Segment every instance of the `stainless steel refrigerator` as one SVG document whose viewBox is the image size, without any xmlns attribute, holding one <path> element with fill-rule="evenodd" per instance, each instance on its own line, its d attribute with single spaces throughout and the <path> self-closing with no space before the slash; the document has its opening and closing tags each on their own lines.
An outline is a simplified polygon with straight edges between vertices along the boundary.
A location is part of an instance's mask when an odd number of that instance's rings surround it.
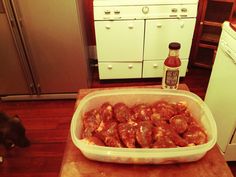
<svg viewBox="0 0 236 177">
<path fill-rule="evenodd" d="M 87 48 L 83 17 L 83 0 L 0 0 L 0 97 L 3 99 L 33 99 L 68 98 L 75 97 L 78 89 L 89 87 L 90 79 Z"/>
</svg>

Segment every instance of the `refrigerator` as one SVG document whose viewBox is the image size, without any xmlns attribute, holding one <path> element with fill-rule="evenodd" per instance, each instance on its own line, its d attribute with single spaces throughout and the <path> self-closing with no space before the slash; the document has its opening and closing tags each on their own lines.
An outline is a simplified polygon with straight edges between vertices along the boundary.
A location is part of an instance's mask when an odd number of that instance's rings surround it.
<svg viewBox="0 0 236 177">
<path fill-rule="evenodd" d="M 2 100 L 21 99 L 42 99 L 75 98 L 77 93 L 80 88 L 88 88 L 90 85 L 90 74 L 88 58 L 88 51 L 86 39 L 86 32 L 84 27 L 83 10 L 83 0 L 0 0 L 0 96 Z"/>
<path fill-rule="evenodd" d="M 217 142 L 226 160 L 231 161 L 236 161 L 236 132 L 235 134 L 236 126 L 236 65 L 236 29 L 232 29 L 230 22 L 224 22 L 219 44 L 217 51 L 215 60 L 209 82 L 205 98 L 205 101 L 211 110 L 214 117 L 216 121 L 218 133 L 218 137 Z"/>
</svg>

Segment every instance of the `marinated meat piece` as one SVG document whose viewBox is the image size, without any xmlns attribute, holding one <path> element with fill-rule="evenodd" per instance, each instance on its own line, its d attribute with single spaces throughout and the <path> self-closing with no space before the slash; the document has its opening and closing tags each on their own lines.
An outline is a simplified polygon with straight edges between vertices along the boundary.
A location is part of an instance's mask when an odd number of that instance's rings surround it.
<svg viewBox="0 0 236 177">
<path fill-rule="evenodd" d="M 194 118 L 190 116 L 188 117 L 186 117 L 188 125 L 191 126 L 193 126 L 201 128 L 201 126 L 199 122 Z"/>
<path fill-rule="evenodd" d="M 83 132 L 82 133 L 82 138 L 87 138 L 93 136 L 93 132 L 95 131 L 89 128 L 85 128 Z"/>
<path fill-rule="evenodd" d="M 150 120 L 151 118 L 151 120 L 154 125 L 157 124 L 158 124 L 158 123 L 161 119 L 162 121 L 161 116 L 159 113 L 153 113 L 151 116 Z M 164 118 L 163 121 L 165 121 Z"/>
<path fill-rule="evenodd" d="M 91 136 L 94 131 L 99 127 L 101 121 L 101 117 L 98 111 L 99 110 L 94 109 L 92 110 L 91 110 L 85 113 L 83 117 L 83 120 L 84 132 L 82 136 L 85 137 Z"/>
<path fill-rule="evenodd" d="M 104 128 L 100 131 L 97 131 L 95 136 L 102 140 L 103 140 L 103 141 L 107 146 L 114 147 L 122 147 L 119 137 L 117 126 L 117 122 L 108 122 L 104 124 Z"/>
<path fill-rule="evenodd" d="M 176 114 L 181 114 L 185 113 L 186 110 L 187 112 L 187 103 L 185 102 L 179 102 L 172 104 L 175 110 L 175 114 L 178 115 Z"/>
<path fill-rule="evenodd" d="M 103 104 L 102 105 L 99 111 L 99 112 L 103 121 L 105 122 L 110 121 L 112 121 L 113 117 L 113 108 L 111 104 L 107 102 Z"/>
<path fill-rule="evenodd" d="M 120 123 L 118 126 L 118 131 L 121 139 L 125 146 L 129 148 L 135 148 L 135 131 L 136 123 Z"/>
<path fill-rule="evenodd" d="M 172 134 L 171 138 L 172 140 L 177 146 L 184 147 L 188 146 L 188 141 L 183 138 L 176 133 Z"/>
<path fill-rule="evenodd" d="M 170 103 L 160 100 L 151 105 L 143 104 L 134 105 L 131 110 L 125 103 L 118 103 L 113 106 L 108 102 L 103 103 L 99 109 L 93 109 L 87 112 L 83 116 L 83 130 L 81 136 L 83 138 L 91 143 L 103 146 L 118 147 L 124 147 L 133 148 L 137 147 L 148 148 L 148 147 L 157 148 L 183 147 L 193 145 L 199 145 L 207 142 L 208 138 L 202 127 L 199 123 L 190 113 L 185 102 Z"/>
<path fill-rule="evenodd" d="M 170 148 L 177 147 L 175 144 L 169 137 L 165 136 L 162 136 L 160 137 L 156 140 L 152 146 L 152 148 Z"/>
<path fill-rule="evenodd" d="M 158 114 L 160 115 L 160 119 L 168 120 L 173 116 L 175 115 L 175 110 L 173 106 L 174 105 L 172 105 L 165 101 L 159 101 L 155 103 L 154 103 L 152 107 L 152 110 L 154 114 Z"/>
<path fill-rule="evenodd" d="M 151 119 L 152 111 L 151 107 L 146 104 L 138 104 L 140 105 L 135 105 L 132 109 L 134 113 L 134 119 L 137 121 L 144 121 L 149 120 Z"/>
<path fill-rule="evenodd" d="M 119 103 L 115 104 L 113 108 L 114 112 L 114 115 L 118 122 L 126 122 L 133 119 L 132 117 L 132 113 L 129 107 L 123 103 Z"/>
<path fill-rule="evenodd" d="M 152 129 L 153 127 L 151 122 L 149 121 L 141 121 L 143 122 L 139 122 L 137 126 L 136 133 L 136 139 L 139 144 L 142 148 L 147 148 L 151 146 L 152 142 Z"/>
<path fill-rule="evenodd" d="M 178 115 L 174 116 L 169 120 L 170 124 L 173 128 L 178 134 L 182 134 L 183 133 L 187 130 L 188 126 L 186 119 L 184 115 Z"/>
<path fill-rule="evenodd" d="M 164 121 L 160 121 L 160 123 L 155 126 L 153 130 L 153 134 L 154 140 L 158 141 L 159 139 L 163 137 L 167 137 L 171 139 L 174 143 L 175 145 L 183 147 L 188 145 L 188 142 L 185 140 L 180 136 L 175 131 L 168 123 L 164 123 Z"/>
<path fill-rule="evenodd" d="M 105 144 L 98 138 L 94 136 L 90 136 L 92 137 L 88 137 L 84 139 L 90 144 L 102 146 L 105 146 Z"/>
<path fill-rule="evenodd" d="M 199 126 L 191 125 L 187 128 L 189 129 L 183 134 L 184 139 L 188 141 L 189 144 L 193 144 L 198 145 L 203 144 L 207 142 L 207 135 Z"/>
<path fill-rule="evenodd" d="M 112 147 L 122 147 L 120 140 L 116 138 L 108 136 L 109 137 L 106 137 L 104 141 L 107 146 Z"/>
</svg>

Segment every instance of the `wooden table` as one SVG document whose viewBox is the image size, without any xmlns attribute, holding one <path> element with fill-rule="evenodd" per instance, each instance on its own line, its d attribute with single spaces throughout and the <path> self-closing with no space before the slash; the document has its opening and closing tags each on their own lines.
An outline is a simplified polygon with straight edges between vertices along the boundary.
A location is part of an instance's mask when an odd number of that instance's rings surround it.
<svg viewBox="0 0 236 177">
<path fill-rule="evenodd" d="M 200 160 L 195 162 L 175 164 L 161 165 L 142 165 L 122 164 L 106 163 L 94 161 L 89 160 L 82 155 L 80 151 L 73 143 L 69 134 L 65 151 L 61 167 L 60 176 L 63 177 L 139 177 L 137 176 L 144 177 L 233 177 L 233 176 L 226 162 L 217 145 L 216 145 Z M 101 90 L 99 89 L 81 89 L 78 96 L 77 103 L 87 94 L 95 90 Z M 180 84 L 179 89 L 185 90 L 189 90 L 185 84 Z M 161 86 L 148 86 L 157 88 Z M 111 89 L 110 87 L 106 89 Z"/>
</svg>

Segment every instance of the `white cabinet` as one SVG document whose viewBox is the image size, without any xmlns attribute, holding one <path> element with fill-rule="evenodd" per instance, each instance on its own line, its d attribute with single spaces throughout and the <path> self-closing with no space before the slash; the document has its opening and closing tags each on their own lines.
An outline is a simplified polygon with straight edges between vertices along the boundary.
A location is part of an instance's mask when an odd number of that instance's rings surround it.
<svg viewBox="0 0 236 177">
<path fill-rule="evenodd" d="M 187 59 L 189 56 L 192 40 L 193 33 L 195 24 L 195 19 L 190 18 L 192 19 L 167 19 L 147 20 L 146 23 L 145 39 L 144 50 L 144 60 L 152 60 L 165 59 L 168 55 L 168 47 L 169 43 L 175 41 L 175 42 L 179 42 L 181 45 L 180 54 L 180 58 L 183 59 Z"/>
<path fill-rule="evenodd" d="M 144 20 L 128 20 L 126 21 L 96 21 L 95 24 L 96 32 L 96 36 L 101 36 L 96 38 L 97 49 L 98 59 L 99 57 L 99 62 L 108 61 L 123 61 L 121 62 L 128 61 L 142 61 L 143 53 L 144 26 Z M 121 34 L 123 35 L 118 35 Z"/>
</svg>

